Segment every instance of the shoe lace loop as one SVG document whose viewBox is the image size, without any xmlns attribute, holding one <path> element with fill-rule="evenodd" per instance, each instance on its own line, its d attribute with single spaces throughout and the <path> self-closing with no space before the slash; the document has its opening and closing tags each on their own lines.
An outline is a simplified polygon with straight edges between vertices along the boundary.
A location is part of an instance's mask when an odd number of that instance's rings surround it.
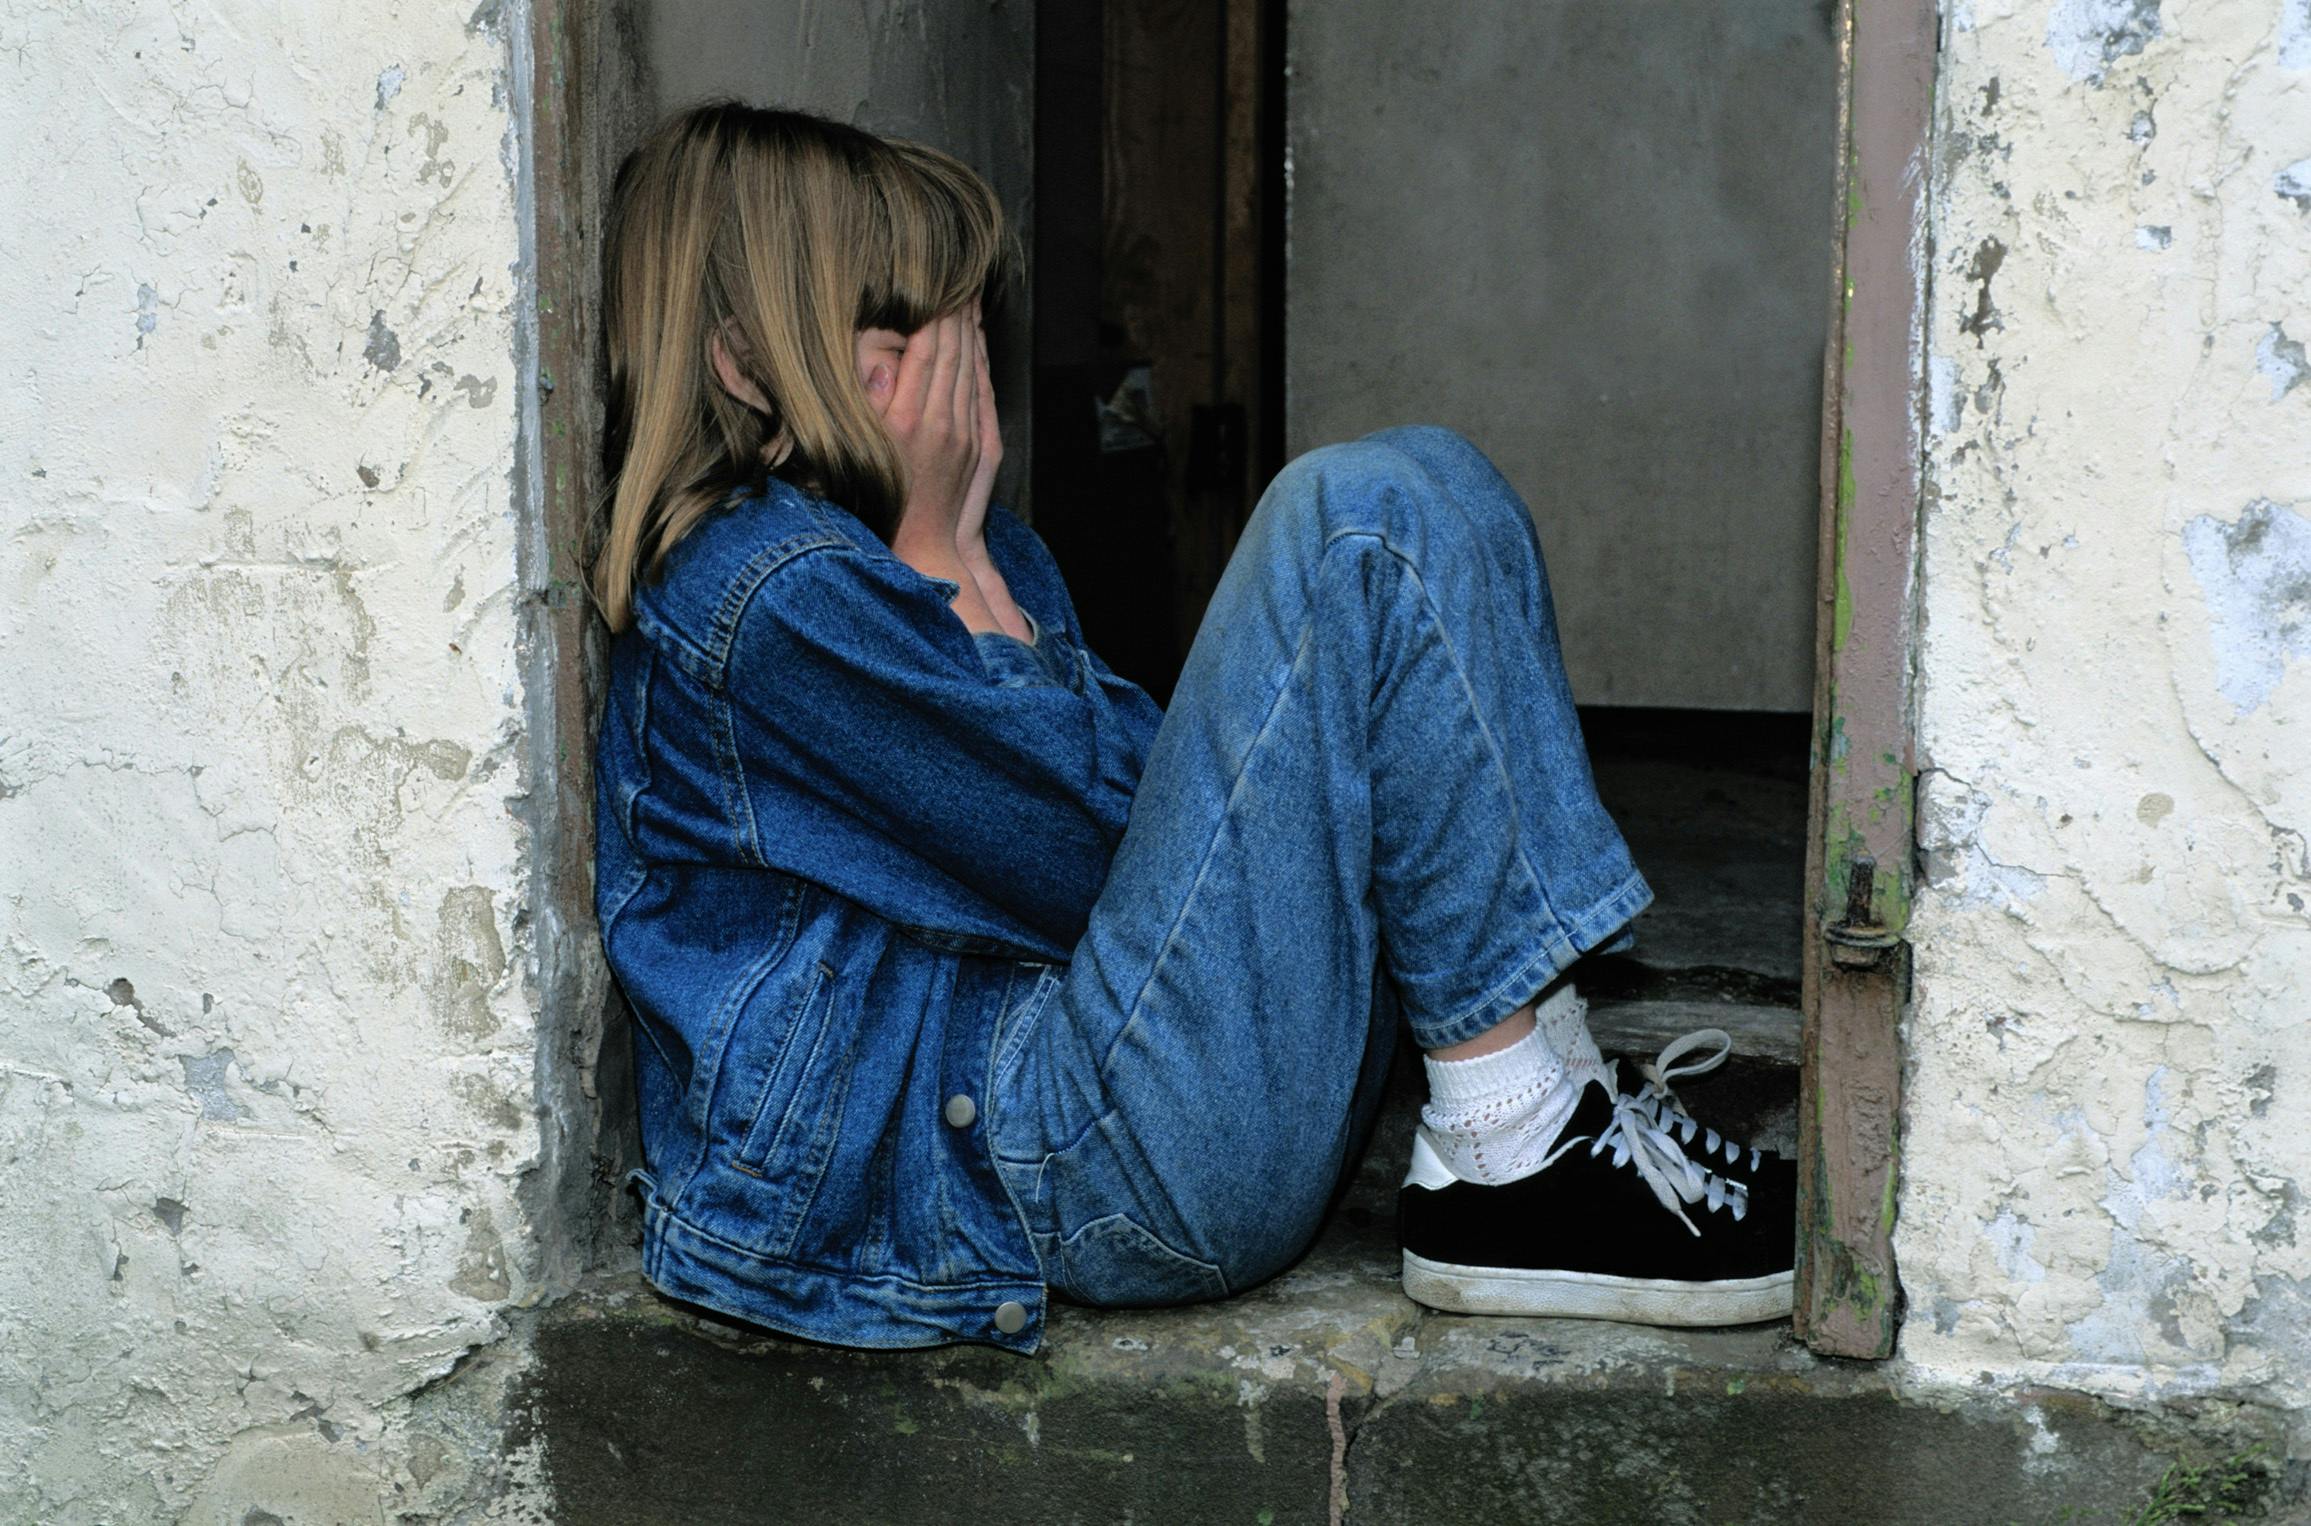
<svg viewBox="0 0 2311 1526">
<path fill-rule="evenodd" d="M 1704 1127 L 1686 1111 L 1670 1086 L 1672 1080 L 1706 1074 L 1722 1065 L 1733 1049 L 1729 1033 L 1716 1027 L 1689 1032 L 1664 1047 L 1654 1061 L 1637 1066 L 1645 1084 L 1632 1098 L 1656 1127 L 1674 1131 L 1683 1145 L 1690 1151 L 1697 1133 L 1705 1137 L 1701 1153 L 1714 1162 L 1720 1155 L 1728 1166 L 1739 1165 L 1746 1150 L 1748 1168 L 1753 1172 L 1762 1168 L 1762 1150 L 1722 1136 L 1714 1129 Z M 1675 1062 L 1705 1045 L 1715 1045 L 1714 1052 L 1702 1059 L 1681 1066 Z"/>
<path fill-rule="evenodd" d="M 1589 1146 L 1592 1156 L 1610 1150 L 1614 1166 L 1633 1165 L 1659 1201 L 1697 1237 L 1701 1232 L 1685 1211 L 1685 1204 L 1705 1203 L 1708 1210 L 1728 1210 L 1737 1222 L 1747 1214 L 1748 1185 L 1704 1168 L 1687 1155 L 1673 1129 L 1662 1120 L 1659 1096 L 1621 1093 L 1616 1086 L 1612 1121 Z M 1656 1067 L 1644 1067 L 1653 1083 L 1664 1086 L 1671 1056 L 1666 1050 Z"/>
</svg>

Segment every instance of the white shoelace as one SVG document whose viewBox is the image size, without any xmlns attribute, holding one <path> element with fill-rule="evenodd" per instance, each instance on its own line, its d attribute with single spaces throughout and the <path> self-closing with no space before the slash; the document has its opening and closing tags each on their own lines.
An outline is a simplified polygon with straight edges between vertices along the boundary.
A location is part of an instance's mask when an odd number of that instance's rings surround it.
<svg viewBox="0 0 2311 1526">
<path fill-rule="evenodd" d="M 1749 1187 L 1702 1165 L 1687 1150 L 1697 1134 L 1703 1136 L 1702 1160 L 1737 1166 L 1746 1150 L 1752 1171 L 1761 1167 L 1763 1153 L 1703 1127 L 1685 1111 L 1669 1084 L 1678 1079 L 1706 1074 L 1722 1065 L 1732 1051 L 1731 1035 L 1716 1027 L 1692 1031 L 1672 1041 L 1650 1062 L 1637 1065 L 1644 1084 L 1635 1094 L 1623 1092 L 1618 1083 L 1618 1061 L 1604 1061 L 1585 1027 L 1586 1003 L 1576 996 L 1550 1014 L 1557 1022 L 1543 1024 L 1544 1034 L 1571 1074 L 1596 1079 L 1613 1097 L 1613 1121 L 1597 1136 L 1576 1135 L 1560 1140 L 1532 1169 L 1538 1171 L 1585 1142 L 1593 1156 L 1611 1150 L 1615 1167 L 1632 1163 L 1660 1202 L 1697 1237 L 1702 1233 L 1685 1211 L 1685 1204 L 1704 1203 L 1709 1211 L 1727 1210 L 1739 1222 L 1749 1208 Z M 1692 1052 L 1714 1044 L 1714 1052 L 1680 1065 Z"/>
<path fill-rule="evenodd" d="M 1610 1149 L 1615 1167 L 1632 1163 L 1663 1206 L 1671 1211 L 1697 1238 L 1701 1232 L 1687 1215 L 1683 1205 L 1702 1201 L 1711 1210 L 1727 1209 L 1737 1222 L 1745 1216 L 1748 1206 L 1747 1184 L 1721 1176 L 1688 1158 L 1672 1131 L 1661 1126 L 1642 1098 L 1616 1092 L 1613 1121 L 1589 1146 L 1592 1156 Z"/>
<path fill-rule="evenodd" d="M 1719 1067 L 1731 1054 L 1732 1042 L 1725 1030 L 1710 1028 L 1690 1032 L 1667 1045 L 1652 1062 L 1638 1067 L 1645 1084 L 1633 1099 L 1656 1127 L 1674 1131 L 1690 1154 L 1696 1134 L 1705 1137 L 1701 1154 L 1713 1164 L 1719 1155 L 1728 1166 L 1739 1166 L 1746 1150 L 1748 1170 L 1761 1170 L 1763 1152 L 1703 1126 L 1686 1111 L 1669 1084 L 1674 1079 L 1705 1074 Z M 1707 1058 L 1681 1066 L 1673 1063 L 1708 1043 L 1717 1047 Z"/>
</svg>

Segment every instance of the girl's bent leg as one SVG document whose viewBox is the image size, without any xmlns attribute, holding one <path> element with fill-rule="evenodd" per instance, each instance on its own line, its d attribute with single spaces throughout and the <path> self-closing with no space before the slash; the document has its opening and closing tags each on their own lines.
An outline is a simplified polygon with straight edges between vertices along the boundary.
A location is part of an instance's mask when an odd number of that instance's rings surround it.
<svg viewBox="0 0 2311 1526">
<path fill-rule="evenodd" d="M 1443 429 L 1401 428 L 1308 453 L 1281 472 L 1250 521 L 1209 608 L 1139 786 L 1129 829 L 1085 934 L 1051 1001 L 1011 1020 L 999 1049 L 993 1122 L 997 1158 L 1058 1289 L 1095 1302 L 1164 1301 L 1216 1294 L 1268 1276 L 1305 1249 L 1376 1106 L 1399 1000 L 1422 1049 L 1457 1045 L 1494 1027 L 1582 953 L 1607 944 L 1652 897 L 1595 791 L 1564 671 L 1538 539 L 1526 507 L 1479 450 Z"/>
</svg>

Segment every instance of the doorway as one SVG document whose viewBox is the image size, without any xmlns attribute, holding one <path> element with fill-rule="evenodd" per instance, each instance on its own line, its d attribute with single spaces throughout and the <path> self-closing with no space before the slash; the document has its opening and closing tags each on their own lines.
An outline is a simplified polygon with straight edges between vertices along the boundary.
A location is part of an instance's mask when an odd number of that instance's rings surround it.
<svg viewBox="0 0 2311 1526">
<path fill-rule="evenodd" d="M 1073 582 L 1093 644 L 1153 691 L 1165 694 L 1256 490 L 1290 454 L 1397 422 L 1442 422 L 1484 447 L 1534 509 L 1599 786 L 1657 894 L 1632 950 L 1582 972 L 1601 1042 L 1644 1057 L 1691 1027 L 1725 1027 L 1775 1095 L 1764 1140 L 1794 1151 L 1813 649 L 1817 477 L 1839 85 L 1834 9 L 1817 0 L 1641 8 L 1471 0 L 1446 25 L 1388 0 L 1054 0 L 1038 10 L 1036 522 Z"/>
<path fill-rule="evenodd" d="M 1934 12 L 1926 1 L 1873 14 L 1859 37 L 1852 0 L 1770 0 L 1660 8 L 1472 0 L 1449 19 L 1375 0 L 1043 0 L 1037 11 L 1036 523 L 1067 570 L 1095 646 L 1160 697 L 1259 488 L 1296 451 L 1400 421 L 1451 424 L 1484 446 L 1534 508 L 1598 786 L 1658 895 L 1631 950 L 1580 971 L 1601 1043 L 1640 1058 L 1697 1026 L 1727 1029 L 1743 1061 L 1693 1089 L 1693 1105 L 1802 1156 L 1808 1193 L 1799 1327 L 1826 1352 L 1885 1355 L 1900 1313 L 1890 1251 L 1911 777 L 1906 712 L 1908 558 L 1915 516 L 1917 269 Z M 1854 488 L 1856 427 L 1876 492 Z"/>
<path fill-rule="evenodd" d="M 1853 0 L 1634 9 L 1476 0 L 1439 27 L 1373 0 L 1046 0 L 904 9 L 850 38 L 809 6 L 763 14 L 706 0 L 559 0 L 536 10 L 542 371 L 576 382 L 547 395 L 548 528 L 558 558 L 574 555 L 591 500 L 598 277 L 591 219 L 624 146 L 663 105 L 719 90 L 829 110 L 949 146 L 988 172 L 1009 206 L 1027 208 L 1034 288 L 993 326 L 999 394 L 1029 402 L 1006 417 L 1008 498 L 1026 507 L 1067 571 L 1094 647 L 1162 698 L 1258 490 L 1297 448 L 1414 417 L 1460 426 L 1494 455 L 1535 508 L 1599 786 L 1659 895 L 1632 950 L 1583 971 L 1601 1039 L 1642 1056 L 1696 1025 L 1733 1032 L 1744 1070 L 1692 1099 L 1756 1138 L 1798 1136 L 1803 1191 L 1799 1331 L 1821 1351 L 1886 1355 L 1900 1314 L 1890 1248 L 1911 815 L 1907 680 L 1921 391 L 1923 160 L 1936 22 L 1931 0 L 1857 14 Z M 579 1037 L 615 1094 L 614 1012 Z M 566 792 L 584 798 L 585 735 L 568 737 Z M 1419 216 L 1423 197 L 1459 201 L 1458 219 Z"/>
</svg>

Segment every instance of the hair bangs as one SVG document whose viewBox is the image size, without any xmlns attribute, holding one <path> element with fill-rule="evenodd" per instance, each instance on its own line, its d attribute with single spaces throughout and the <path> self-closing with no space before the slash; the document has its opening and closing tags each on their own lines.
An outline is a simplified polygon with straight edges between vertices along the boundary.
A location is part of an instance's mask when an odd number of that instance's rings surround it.
<svg viewBox="0 0 2311 1526">
<path fill-rule="evenodd" d="M 989 185 L 977 174 L 944 152 L 905 140 L 887 140 L 890 155 L 877 178 L 883 227 L 879 259 L 863 263 L 857 328 L 886 328 L 907 334 L 976 300 L 993 309 L 1018 273 L 1020 255 L 1016 237 Z"/>
</svg>

